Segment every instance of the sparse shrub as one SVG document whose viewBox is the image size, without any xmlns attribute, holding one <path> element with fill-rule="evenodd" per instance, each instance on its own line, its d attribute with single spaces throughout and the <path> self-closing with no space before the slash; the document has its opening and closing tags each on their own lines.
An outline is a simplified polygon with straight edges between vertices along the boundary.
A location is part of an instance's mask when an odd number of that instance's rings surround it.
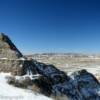
<svg viewBox="0 0 100 100">
<path fill-rule="evenodd" d="M 24 78 L 22 77 L 19 79 L 14 78 L 16 77 L 9 76 L 11 77 L 6 77 L 7 81 L 7 83 L 15 86 L 15 87 L 26 88 L 31 85 L 33 84 L 31 79 L 28 77 Z"/>
<path fill-rule="evenodd" d="M 41 90 L 38 86 L 34 84 L 32 87 L 32 91 L 34 91 L 36 93 L 41 93 Z"/>
<path fill-rule="evenodd" d="M 60 96 L 56 95 L 58 96 L 52 96 L 50 97 L 54 99 L 52 100 L 69 100 L 67 96 L 63 95 L 58 95 Z"/>
<path fill-rule="evenodd" d="M 14 84 L 15 82 L 15 77 L 11 76 L 7 76 L 6 79 L 7 79 L 7 83 L 10 84 Z"/>
<path fill-rule="evenodd" d="M 19 82 L 19 80 L 15 80 L 15 82 L 14 86 L 17 87 L 23 88 L 27 88 L 27 85 L 22 81 L 23 82 Z"/>
<path fill-rule="evenodd" d="M 32 81 L 29 77 L 24 77 L 26 78 L 22 78 L 18 80 L 20 84 L 27 88 L 28 86 L 32 86 L 33 82 Z"/>
</svg>

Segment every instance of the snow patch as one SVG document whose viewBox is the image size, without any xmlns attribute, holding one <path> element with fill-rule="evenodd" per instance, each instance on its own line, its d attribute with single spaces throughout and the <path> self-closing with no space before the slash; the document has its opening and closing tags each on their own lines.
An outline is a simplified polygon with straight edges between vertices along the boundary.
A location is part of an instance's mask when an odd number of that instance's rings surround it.
<svg viewBox="0 0 100 100">
<path fill-rule="evenodd" d="M 2 90 L 2 92 L 0 92 L 0 100 L 35 100 L 33 99 L 38 100 L 53 100 L 45 96 L 39 94 L 35 94 L 34 92 L 27 90 L 14 87 L 8 84 L 7 85 L 6 78 L 4 77 L 9 76 L 12 74 L 8 73 L 0 73 L 0 90 Z"/>
<path fill-rule="evenodd" d="M 26 74 L 28 75 L 19 76 L 15 76 L 16 79 L 19 80 L 23 78 L 24 80 L 27 76 L 28 77 L 32 80 L 37 79 L 39 79 L 37 78 L 42 75 L 38 74 L 34 75 L 30 75 Z"/>
<path fill-rule="evenodd" d="M 1 60 L 5 60 L 9 58 L 0 58 Z"/>
</svg>

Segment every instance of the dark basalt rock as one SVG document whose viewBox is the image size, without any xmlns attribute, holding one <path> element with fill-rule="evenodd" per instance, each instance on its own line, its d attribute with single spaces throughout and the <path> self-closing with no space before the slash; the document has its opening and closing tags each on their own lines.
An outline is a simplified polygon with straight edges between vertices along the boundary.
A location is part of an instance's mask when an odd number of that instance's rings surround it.
<svg viewBox="0 0 100 100">
<path fill-rule="evenodd" d="M 33 75 L 38 73 L 36 69 L 36 67 L 32 60 L 26 60 L 23 62 L 22 69 L 22 75 L 24 75 L 28 74 L 29 75 Z"/>
<path fill-rule="evenodd" d="M 35 79 L 35 83 L 40 89 L 41 93 L 42 93 L 48 96 L 52 94 L 53 95 L 55 96 L 60 95 L 66 95 L 69 99 L 70 100 L 100 100 L 99 92 L 100 86 L 100 84 L 96 78 L 90 73 L 85 70 L 78 71 L 71 74 L 71 76 L 69 76 L 55 67 L 56 66 L 51 65 L 43 64 L 45 63 L 36 62 L 31 60 L 30 67 L 28 66 L 26 66 L 26 71 L 24 72 L 30 71 L 31 73 L 34 72 L 37 74 L 43 75 L 42 76 L 42 77 L 37 79 L 36 81 Z"/>
<path fill-rule="evenodd" d="M 35 67 L 36 70 L 38 74 L 40 74 L 46 77 L 51 80 L 52 84 L 54 84 L 63 83 L 66 79 L 69 80 L 70 78 L 63 72 L 58 69 L 53 65 L 47 65 L 43 63 L 36 62 L 34 67 Z"/>
<path fill-rule="evenodd" d="M 100 91 L 99 88 L 100 90 L 100 85 L 96 78 L 90 73 L 85 70 L 81 70 L 81 71 L 76 72 L 71 75 L 72 78 L 68 81 L 67 79 L 62 85 L 62 83 L 54 85 L 53 88 L 53 89 L 55 93 L 56 94 L 60 94 L 58 93 L 62 94 L 65 94 L 69 99 L 70 100 L 100 100 L 100 97 L 98 92 Z"/>
<path fill-rule="evenodd" d="M 46 78 L 48 77 L 40 76 L 39 78 L 33 81 L 33 85 L 34 84 L 38 87 L 40 88 L 40 93 L 45 94 L 43 95 L 50 96 L 52 93 L 52 81 L 51 83 L 50 79 Z"/>
<path fill-rule="evenodd" d="M 33 63 L 35 68 L 35 69 L 38 74 L 42 75 L 42 79 L 44 80 L 38 79 L 37 85 L 43 90 L 45 90 L 41 93 L 45 93 L 43 94 L 48 95 L 52 94 L 56 96 L 59 95 L 66 95 L 69 99 L 70 100 L 100 100 L 99 92 L 100 86 L 100 82 L 99 84 L 98 80 L 94 77 L 95 76 L 85 70 L 82 70 L 72 73 L 71 76 L 69 76 L 55 67 L 56 66 L 51 65 L 47 65 L 43 63 L 35 62 L 33 61 L 32 65 Z M 44 92 L 49 91 L 47 94 Z"/>
</svg>

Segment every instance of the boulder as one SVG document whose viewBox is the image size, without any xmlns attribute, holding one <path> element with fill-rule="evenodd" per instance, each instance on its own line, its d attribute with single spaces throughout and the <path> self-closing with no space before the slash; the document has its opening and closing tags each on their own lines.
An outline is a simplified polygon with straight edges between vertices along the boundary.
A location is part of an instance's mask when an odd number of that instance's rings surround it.
<svg viewBox="0 0 100 100">
<path fill-rule="evenodd" d="M 53 86 L 53 91 L 55 95 L 61 94 L 65 94 L 69 99 L 70 100 L 100 100 L 100 92 L 99 94 L 100 90 L 100 84 L 94 76 L 90 73 L 85 70 L 81 70 L 81 71 L 74 72 L 71 76 L 69 81 L 67 80 L 63 83 L 57 84 Z"/>
</svg>

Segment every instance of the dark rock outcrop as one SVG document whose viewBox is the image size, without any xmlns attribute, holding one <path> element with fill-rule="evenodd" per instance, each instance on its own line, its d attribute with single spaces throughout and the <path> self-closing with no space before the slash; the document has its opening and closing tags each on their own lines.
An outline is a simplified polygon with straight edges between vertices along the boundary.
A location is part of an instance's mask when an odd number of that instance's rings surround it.
<svg viewBox="0 0 100 100">
<path fill-rule="evenodd" d="M 100 84 L 94 76 L 90 73 L 84 70 L 82 70 L 77 72 L 76 72 L 71 75 L 71 78 L 68 82 L 67 80 L 63 83 L 57 84 L 53 86 L 53 91 L 54 89 L 55 94 L 65 94 L 69 99 L 70 100 L 100 100 L 100 95 L 99 97 L 100 93 L 99 95 L 100 89 Z"/>
<path fill-rule="evenodd" d="M 52 84 L 51 80 L 46 77 L 42 76 L 38 77 L 40 78 L 34 80 L 33 84 L 40 89 L 40 93 L 45 94 L 43 95 L 50 96 L 52 93 Z"/>
<path fill-rule="evenodd" d="M 33 61 L 34 65 L 36 66 L 34 66 L 38 74 L 42 75 L 50 79 L 53 85 L 54 84 L 63 83 L 66 79 L 69 80 L 69 78 L 66 74 L 55 67 L 56 66 L 51 65 L 47 65 L 43 63 L 37 62 L 34 63 Z"/>
<path fill-rule="evenodd" d="M 34 66 L 34 68 L 36 72 L 37 73 L 41 75 L 42 75 L 42 79 L 37 79 L 36 83 L 39 88 L 41 88 L 43 94 L 44 93 L 46 95 L 50 95 L 52 94 L 56 96 L 61 95 L 66 95 L 69 99 L 70 100 L 100 100 L 100 84 L 96 78 L 90 73 L 85 70 L 81 70 L 73 73 L 69 76 L 65 73 L 56 68 L 55 66 L 51 65 L 47 65 L 43 63 L 37 62 L 32 61 Z M 47 91 L 49 92 L 46 92 Z"/>
<path fill-rule="evenodd" d="M 29 75 L 33 75 L 38 73 L 37 72 L 34 62 L 33 64 L 34 61 L 32 60 L 27 60 L 27 59 L 23 61 L 22 68 L 22 75 L 27 75 L 25 74 Z"/>
</svg>

